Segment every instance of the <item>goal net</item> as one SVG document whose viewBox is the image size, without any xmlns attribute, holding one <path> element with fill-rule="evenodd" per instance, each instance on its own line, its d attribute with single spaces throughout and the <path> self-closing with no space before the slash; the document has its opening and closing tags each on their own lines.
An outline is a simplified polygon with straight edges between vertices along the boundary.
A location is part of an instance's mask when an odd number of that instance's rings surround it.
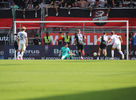
<svg viewBox="0 0 136 100">
<path fill-rule="evenodd" d="M 123 40 L 122 47 L 123 50 L 122 50 L 125 55 L 125 57 L 128 61 L 129 57 L 129 45 L 128 41 L 129 35 L 129 21 L 127 20 L 119 20 L 115 21 L 116 20 L 112 21 L 15 21 L 14 24 L 14 33 L 23 26 L 24 26 L 28 29 L 27 30 L 29 41 L 29 45 L 32 45 L 32 39 L 34 39 L 34 35 L 38 33 L 42 42 L 42 45 L 44 45 L 43 41 L 43 37 L 46 36 L 46 32 L 48 32 L 51 38 L 51 45 L 58 45 L 57 40 L 59 36 L 58 32 L 62 32 L 62 33 L 65 37 L 67 31 L 71 37 L 71 44 L 75 43 L 74 42 L 74 35 L 77 31 L 77 29 L 80 29 L 82 33 L 83 34 L 85 35 L 87 39 L 85 42 L 85 46 L 91 46 L 87 56 L 92 56 L 93 52 L 98 52 L 98 47 L 95 43 L 98 38 L 102 35 L 103 35 L 103 32 L 106 32 L 109 38 L 111 37 L 110 31 L 115 31 L 115 35 L 116 34 L 121 36 Z M 109 46 L 107 49 L 110 49 L 110 50 L 108 50 L 108 53 L 111 56 L 110 52 L 111 50 L 111 46 L 113 43 L 113 41 L 112 40 L 109 44 Z M 98 45 L 100 44 L 100 40 L 97 44 Z M 32 31 L 30 32 L 30 29 Z M 84 48 L 87 49 L 87 48 L 88 47 Z"/>
</svg>

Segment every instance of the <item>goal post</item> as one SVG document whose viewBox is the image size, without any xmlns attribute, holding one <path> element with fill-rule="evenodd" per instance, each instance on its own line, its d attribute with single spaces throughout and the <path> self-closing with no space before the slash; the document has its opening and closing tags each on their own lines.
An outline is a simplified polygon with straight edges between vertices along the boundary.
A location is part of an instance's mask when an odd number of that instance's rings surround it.
<svg viewBox="0 0 136 100">
<path fill-rule="evenodd" d="M 107 22 L 114 23 L 118 23 L 123 22 L 121 23 L 126 23 L 126 52 L 127 50 L 126 55 L 126 60 L 129 60 L 129 21 L 127 20 L 108 20 L 106 21 L 14 21 L 14 28 L 13 26 L 14 30 L 14 34 L 15 32 L 16 34 L 17 24 L 21 23 L 19 24 L 24 23 L 40 23 L 38 24 L 42 23 L 46 24 L 47 23 L 82 23 L 84 27 L 85 23 L 109 23 Z M 14 56 L 16 59 L 15 55 L 14 53 Z"/>
</svg>

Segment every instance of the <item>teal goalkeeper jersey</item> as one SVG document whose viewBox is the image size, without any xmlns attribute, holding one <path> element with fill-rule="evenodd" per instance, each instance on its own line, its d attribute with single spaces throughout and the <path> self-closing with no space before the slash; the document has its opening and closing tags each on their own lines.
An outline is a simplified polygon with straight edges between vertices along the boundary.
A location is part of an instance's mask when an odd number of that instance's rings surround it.
<svg viewBox="0 0 136 100">
<path fill-rule="evenodd" d="M 67 48 L 63 47 L 61 47 L 62 56 L 63 55 L 69 54 L 70 50 L 67 46 Z"/>
</svg>

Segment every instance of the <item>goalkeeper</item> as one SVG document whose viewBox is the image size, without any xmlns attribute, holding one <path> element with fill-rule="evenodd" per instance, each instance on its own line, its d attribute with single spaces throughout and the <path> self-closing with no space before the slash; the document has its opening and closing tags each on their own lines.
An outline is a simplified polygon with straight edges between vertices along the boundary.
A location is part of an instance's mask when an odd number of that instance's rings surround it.
<svg viewBox="0 0 136 100">
<path fill-rule="evenodd" d="M 62 46 L 59 54 L 60 57 L 62 53 L 61 61 L 62 60 L 66 58 L 69 58 L 69 56 L 72 60 L 74 55 L 75 57 L 75 54 L 72 54 L 72 53 L 68 47 L 68 43 L 67 42 L 63 48 Z"/>
</svg>

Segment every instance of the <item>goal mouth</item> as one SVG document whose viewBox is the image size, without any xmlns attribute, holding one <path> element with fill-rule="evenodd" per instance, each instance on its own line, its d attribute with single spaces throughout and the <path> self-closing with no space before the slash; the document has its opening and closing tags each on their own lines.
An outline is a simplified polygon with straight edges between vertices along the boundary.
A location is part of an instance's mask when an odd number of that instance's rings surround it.
<svg viewBox="0 0 136 100">
<path fill-rule="evenodd" d="M 124 29 L 124 32 L 122 32 L 127 34 L 126 37 L 126 41 L 127 39 L 126 44 L 126 45 L 127 52 L 126 57 L 128 61 L 129 49 L 128 44 L 129 28 L 129 21 L 127 20 L 104 20 L 106 21 L 102 20 L 104 21 L 14 21 L 14 33 L 16 33 L 16 29 L 18 29 L 20 27 L 25 26 L 28 30 L 30 27 L 34 27 L 36 24 L 38 29 L 38 26 L 40 30 L 42 28 L 47 30 L 47 28 L 55 28 L 55 26 L 58 31 L 55 32 L 59 32 L 63 30 L 61 29 L 65 29 L 71 28 L 72 30 L 72 28 L 76 29 L 80 28 L 81 29 L 83 34 L 90 32 L 91 34 L 93 29 L 94 32 L 93 33 L 100 33 L 100 29 L 102 34 L 105 31 L 107 31 L 107 29 L 110 29 L 111 31 L 117 29 L 118 27 L 118 31 L 120 29 Z M 88 32 L 87 32 L 84 31 L 89 30 Z M 68 30 L 65 30 L 65 31 L 66 32 Z M 99 32 L 96 31 L 99 30 Z M 113 23 L 113 27 L 112 25 Z M 119 31 L 118 32 L 119 34 Z"/>
</svg>

